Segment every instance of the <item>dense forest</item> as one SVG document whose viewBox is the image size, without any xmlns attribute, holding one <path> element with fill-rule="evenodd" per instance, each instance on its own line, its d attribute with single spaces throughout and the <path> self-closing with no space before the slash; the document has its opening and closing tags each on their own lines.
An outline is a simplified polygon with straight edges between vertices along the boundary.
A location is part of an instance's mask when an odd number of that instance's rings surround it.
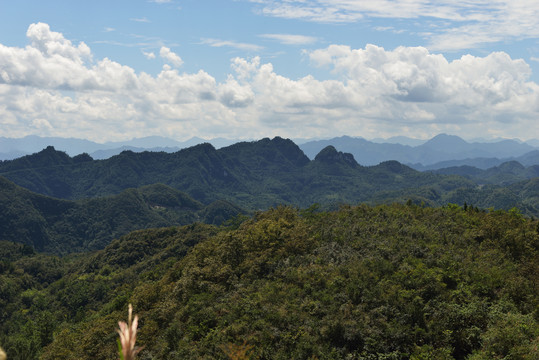
<svg viewBox="0 0 539 360">
<path fill-rule="evenodd" d="M 279 207 L 256 213 L 251 217 L 238 216 L 220 226 L 198 223 L 188 225 L 136 231 L 113 241 L 103 251 L 59 257 L 35 252 L 29 245 L 0 241 L 0 343 L 10 359 L 117 359 L 116 329 L 119 320 L 124 320 L 129 302 L 140 317 L 138 343 L 143 348 L 139 359 L 225 359 L 234 353 L 256 359 L 539 359 L 539 222 L 521 215 L 519 211 L 482 211 L 473 206 L 448 205 L 436 208 L 409 204 L 343 206 L 336 211 L 322 211 L 315 206 L 301 210 L 291 207 Z"/>
<path fill-rule="evenodd" d="M 9 240 L 25 244 L 40 252 L 62 254 L 103 249 L 113 239 L 139 229 L 189 224 L 197 221 L 212 224 L 221 224 L 226 220 L 244 211 L 229 202 L 219 200 L 205 206 L 181 192 L 161 184 L 148 185 L 137 189 L 127 189 L 117 195 L 72 201 L 57 199 L 33 193 L 10 182 L 0 176 L 0 240 Z"/>
</svg>

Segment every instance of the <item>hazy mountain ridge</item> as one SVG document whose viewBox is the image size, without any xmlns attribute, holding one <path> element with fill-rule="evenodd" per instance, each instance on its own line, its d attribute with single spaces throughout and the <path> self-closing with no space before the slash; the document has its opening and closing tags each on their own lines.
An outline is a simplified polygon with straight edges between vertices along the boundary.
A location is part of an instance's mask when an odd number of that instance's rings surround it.
<svg viewBox="0 0 539 360">
<path fill-rule="evenodd" d="M 211 140 L 207 140 L 195 137 L 185 141 L 177 141 L 169 138 L 158 136 L 151 136 L 124 141 L 100 143 L 87 140 L 74 138 L 42 137 L 31 135 L 21 138 L 12 138 L 0 137 L 0 160 L 12 160 L 18 157 L 38 152 L 48 146 L 52 146 L 56 149 L 66 152 L 68 155 L 73 156 L 84 153 L 90 154 L 95 159 L 105 159 L 112 156 L 117 155 L 123 151 L 130 150 L 135 152 L 152 151 L 158 151 L 175 152 L 181 149 L 208 142 L 219 148 L 233 144 L 236 141 L 222 138 L 216 138 Z"/>
<path fill-rule="evenodd" d="M 449 160 L 436 163 L 426 166 L 419 164 L 406 164 L 417 170 L 422 171 L 436 170 L 446 168 L 462 166 L 469 166 L 484 170 L 489 168 L 498 166 L 505 162 L 516 161 L 525 166 L 539 165 L 539 150 L 533 150 L 518 157 L 502 158 L 503 159 L 495 158 L 470 158 L 458 160 Z"/>
<path fill-rule="evenodd" d="M 526 167 L 519 162 L 514 160 L 501 163 L 500 165 L 491 167 L 485 170 L 470 166 L 465 165 L 432 170 L 431 172 L 439 174 L 451 174 L 463 176 L 481 184 L 488 184 L 509 185 L 520 181 L 527 180 L 539 177 L 539 165 L 534 165 Z"/>
<path fill-rule="evenodd" d="M 396 160 L 402 163 L 409 164 L 419 170 L 425 170 L 444 167 L 462 165 L 475 165 L 470 163 L 442 165 L 435 165 L 440 162 L 482 158 L 492 158 L 501 159 L 500 163 L 490 162 L 487 167 L 498 165 L 502 162 L 512 160 L 539 148 L 539 140 L 531 140 L 524 142 L 517 140 L 497 139 L 468 142 L 454 135 L 440 134 L 428 140 L 421 140 L 400 136 L 384 139 L 378 139 L 367 140 L 362 138 L 345 136 L 329 139 L 320 140 L 308 139 L 300 139 L 294 140 L 309 158 L 313 159 L 326 146 L 331 145 L 340 151 L 351 153 L 359 164 L 366 166 L 375 165 L 383 161 Z M 101 144 L 85 140 L 47 137 L 28 136 L 20 139 L 0 138 L 0 160 L 11 160 L 19 157 L 37 152 L 48 146 L 52 146 L 73 156 L 83 153 L 88 153 L 95 159 L 106 159 L 127 150 L 135 152 L 151 151 L 158 152 L 162 151 L 171 153 L 203 143 L 210 143 L 217 149 L 228 146 L 241 141 L 221 138 L 206 140 L 194 137 L 186 141 L 178 141 L 163 137 L 155 136 L 133 139 L 128 141 L 112 142 Z M 536 163 L 523 165 L 532 165 Z"/>
<path fill-rule="evenodd" d="M 311 160 L 324 147 L 331 145 L 340 151 L 351 153 L 359 164 L 366 165 L 375 165 L 383 161 L 394 160 L 413 166 L 422 170 L 427 166 L 445 161 L 452 161 L 479 158 L 498 158 L 505 159 L 523 156 L 538 149 L 526 143 L 519 142 L 515 140 L 502 140 L 494 142 L 477 143 L 479 142 L 469 143 L 456 136 L 441 134 L 417 146 L 404 145 L 396 143 L 376 143 L 364 139 L 345 136 L 326 140 L 321 140 L 303 143 L 299 146 Z"/>
</svg>

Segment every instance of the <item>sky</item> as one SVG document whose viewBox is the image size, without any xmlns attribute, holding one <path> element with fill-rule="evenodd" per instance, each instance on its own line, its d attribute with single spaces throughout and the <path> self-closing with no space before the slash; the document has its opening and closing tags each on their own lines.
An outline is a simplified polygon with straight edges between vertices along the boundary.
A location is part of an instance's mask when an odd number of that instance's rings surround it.
<svg viewBox="0 0 539 360">
<path fill-rule="evenodd" d="M 0 137 L 20 138 L 29 135 L 81 138 L 99 142 L 128 140 L 148 136 L 162 136 L 181 141 L 197 136 L 202 138 L 255 139 L 277 136 L 289 138 L 327 138 L 344 135 L 373 139 L 400 136 L 427 139 L 441 133 L 457 135 L 465 139 L 517 138 L 527 140 L 539 137 L 539 1 L 535 0 L 220 0 L 16 0 L 0 0 Z"/>
</svg>

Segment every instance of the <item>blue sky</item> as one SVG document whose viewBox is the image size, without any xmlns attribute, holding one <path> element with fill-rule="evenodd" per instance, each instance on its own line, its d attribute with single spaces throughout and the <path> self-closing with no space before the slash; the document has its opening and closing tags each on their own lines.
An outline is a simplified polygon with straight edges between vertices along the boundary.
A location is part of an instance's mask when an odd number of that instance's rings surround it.
<svg viewBox="0 0 539 360">
<path fill-rule="evenodd" d="M 0 1 L 0 137 L 18 137 L 33 135 L 85 138 L 96 141 L 121 140 L 157 134 L 183 141 L 190 137 L 252 139 L 276 135 L 293 138 L 326 137 L 345 135 L 375 138 L 403 135 L 418 138 L 428 138 L 443 132 L 467 138 L 539 138 L 539 2 L 530 0 L 496 1 L 373 0 L 369 1 L 339 0 L 212 0 L 48 1 Z"/>
</svg>

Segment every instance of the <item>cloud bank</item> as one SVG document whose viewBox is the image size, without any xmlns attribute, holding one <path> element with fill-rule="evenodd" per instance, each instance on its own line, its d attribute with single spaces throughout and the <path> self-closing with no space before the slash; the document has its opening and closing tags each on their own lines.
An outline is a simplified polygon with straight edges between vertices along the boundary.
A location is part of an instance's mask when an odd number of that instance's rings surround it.
<svg viewBox="0 0 539 360">
<path fill-rule="evenodd" d="M 360 50 L 336 44 L 306 54 L 312 66 L 331 69 L 333 79 L 321 81 L 312 76 L 291 79 L 276 73 L 271 63 L 263 63 L 259 57 L 231 59 L 231 72 L 225 81 L 220 82 L 203 70 L 193 73 L 180 73 L 177 69 L 184 61 L 165 46 L 158 54 L 168 62 L 158 74 L 136 73 L 134 69 L 107 59 L 95 59 L 89 47 L 85 43 L 73 44 L 60 33 L 52 31 L 46 23 L 31 24 L 27 32 L 29 43 L 24 49 L 0 45 L 0 136 L 16 137 L 31 134 L 86 138 L 98 141 L 115 140 L 158 134 L 183 140 L 195 136 L 241 138 L 255 138 L 277 135 L 291 137 L 333 136 L 344 134 L 368 137 L 400 135 L 429 136 L 442 132 L 456 133 L 469 137 L 477 136 L 532 137 L 539 133 L 536 119 L 539 114 L 539 85 L 530 81 L 531 70 L 527 63 L 501 52 L 492 53 L 484 57 L 465 56 L 453 61 L 421 47 L 400 47 L 390 51 L 371 44 Z"/>
</svg>

